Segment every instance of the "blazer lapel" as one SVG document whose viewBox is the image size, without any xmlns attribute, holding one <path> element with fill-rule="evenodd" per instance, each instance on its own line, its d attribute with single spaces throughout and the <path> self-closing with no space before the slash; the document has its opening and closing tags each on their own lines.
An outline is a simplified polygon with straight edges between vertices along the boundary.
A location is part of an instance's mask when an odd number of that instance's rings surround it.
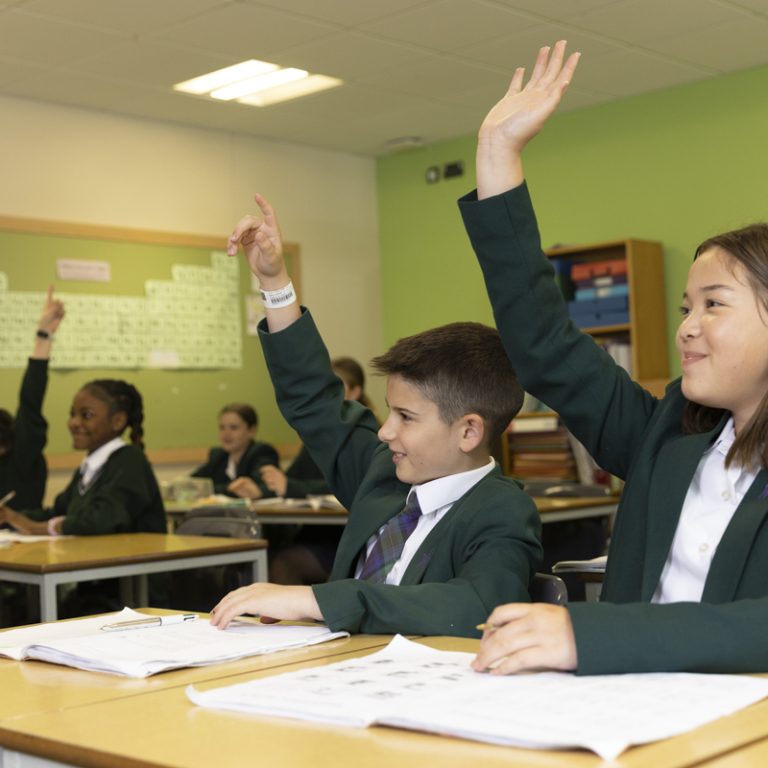
<svg viewBox="0 0 768 768">
<path fill-rule="evenodd" d="M 719 544 L 708 573 L 702 597 L 702 602 L 720 603 L 732 600 L 736 594 L 743 570 L 759 528 L 763 523 L 768 510 L 768 471 L 762 470 L 757 476 L 744 498 L 736 510 Z"/>
<path fill-rule="evenodd" d="M 643 571 L 641 599 L 649 602 L 657 586 L 672 543 L 686 495 L 703 453 L 722 428 L 722 424 L 710 432 L 685 436 L 665 444 L 660 451 L 655 463 L 651 486 L 648 490 L 648 515 L 646 555 Z"/>
</svg>

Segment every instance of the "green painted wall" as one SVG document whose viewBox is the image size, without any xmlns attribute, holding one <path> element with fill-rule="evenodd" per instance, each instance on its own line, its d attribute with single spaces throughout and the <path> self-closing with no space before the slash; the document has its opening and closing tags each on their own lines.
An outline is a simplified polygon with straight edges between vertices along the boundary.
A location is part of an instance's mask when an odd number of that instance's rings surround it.
<svg viewBox="0 0 768 768">
<path fill-rule="evenodd" d="M 526 174 L 536 207 L 545 247 L 556 244 L 579 244 L 630 237 L 660 241 L 664 246 L 671 373 L 680 374 L 673 342 L 679 304 L 694 247 L 709 235 L 768 217 L 768 66 L 591 108 L 556 115 L 526 150 Z M 380 217 L 384 343 L 389 344 L 401 336 L 449 321 L 471 319 L 491 323 L 490 311 L 478 269 L 461 224 L 455 200 L 474 186 L 474 136 L 379 159 L 378 166 L 378 196 Z M 425 168 L 463 159 L 467 171 L 464 177 L 427 185 L 424 179 Z"/>
<path fill-rule="evenodd" d="M 74 393 L 87 381 L 97 378 L 123 378 L 136 385 L 144 398 L 145 420 L 145 444 L 152 449 L 210 446 L 217 443 L 217 413 L 221 406 L 230 401 L 246 401 L 256 406 L 262 426 L 259 439 L 278 443 L 296 441 L 296 436 L 279 414 L 258 339 L 245 333 L 245 318 L 241 299 L 243 367 L 238 369 L 196 370 L 120 369 L 51 371 L 44 409 L 49 425 L 48 452 L 71 452 L 71 442 L 65 424 Z M 145 279 L 171 280 L 171 265 L 176 263 L 210 265 L 210 249 L 139 244 L 104 240 L 24 235 L 4 235 L 0 271 L 7 273 L 9 291 L 42 291 L 51 283 L 61 292 L 74 293 L 143 296 Z M 56 262 L 58 258 L 107 260 L 111 263 L 112 281 L 107 283 L 56 280 Z M 19 385 L 23 371 L 19 369 L 1 369 L 0 374 L 0 405 L 15 412 Z M 243 262 L 240 269 L 240 296 L 250 292 L 250 273 Z M 29 346 L 32 350 L 34 328 L 30 328 Z"/>
</svg>

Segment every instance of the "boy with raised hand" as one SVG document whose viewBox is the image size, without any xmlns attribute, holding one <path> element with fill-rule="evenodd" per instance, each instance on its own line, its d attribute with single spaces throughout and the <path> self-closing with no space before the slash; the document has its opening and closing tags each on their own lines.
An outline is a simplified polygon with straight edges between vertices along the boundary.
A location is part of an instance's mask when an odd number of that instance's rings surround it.
<svg viewBox="0 0 768 768">
<path fill-rule="evenodd" d="M 223 629 L 239 614 L 249 613 L 277 619 L 322 620 L 333 630 L 372 633 L 478 636 L 476 627 L 496 604 L 513 600 L 529 601 L 527 586 L 541 560 L 540 523 L 535 505 L 512 480 L 503 476 L 490 454 L 490 447 L 520 408 L 523 394 L 495 330 L 476 323 L 455 323 L 400 340 L 387 353 L 373 360 L 373 368 L 387 375 L 388 416 L 380 430 L 372 413 L 358 402 L 344 401 L 344 385 L 333 373 L 329 356 L 309 312 L 300 308 L 283 260 L 281 235 L 272 208 L 261 195 L 255 197 L 264 219 L 246 216 L 231 235 L 228 250 L 234 256 L 241 245 L 253 272 L 260 279 L 266 312 L 259 334 L 280 407 L 311 453 L 336 496 L 350 512 L 328 583 L 308 587 L 256 583 L 227 594 L 212 611 L 212 623 Z"/>
</svg>

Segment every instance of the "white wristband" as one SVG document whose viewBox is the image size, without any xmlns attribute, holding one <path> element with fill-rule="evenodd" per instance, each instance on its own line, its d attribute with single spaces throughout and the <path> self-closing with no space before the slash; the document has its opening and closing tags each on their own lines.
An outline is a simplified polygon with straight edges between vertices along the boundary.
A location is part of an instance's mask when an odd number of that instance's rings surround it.
<svg viewBox="0 0 768 768">
<path fill-rule="evenodd" d="M 265 307 L 269 309 L 275 309 L 284 307 L 296 302 L 297 298 L 292 282 L 289 282 L 286 286 L 274 291 L 268 291 L 260 289 L 261 297 Z"/>
</svg>

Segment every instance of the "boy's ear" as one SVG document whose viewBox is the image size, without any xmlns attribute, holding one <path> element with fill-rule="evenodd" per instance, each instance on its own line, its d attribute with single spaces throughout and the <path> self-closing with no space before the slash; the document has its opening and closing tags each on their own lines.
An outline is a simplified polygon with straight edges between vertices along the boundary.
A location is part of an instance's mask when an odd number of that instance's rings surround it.
<svg viewBox="0 0 768 768">
<path fill-rule="evenodd" d="M 459 448 L 465 453 L 469 453 L 483 444 L 485 440 L 485 423 L 483 418 L 479 415 L 475 413 L 464 414 L 459 421 L 460 439 Z"/>
<path fill-rule="evenodd" d="M 114 432 L 121 434 L 126 429 L 128 417 L 126 411 L 116 411 L 111 418 L 111 425 Z"/>
</svg>

